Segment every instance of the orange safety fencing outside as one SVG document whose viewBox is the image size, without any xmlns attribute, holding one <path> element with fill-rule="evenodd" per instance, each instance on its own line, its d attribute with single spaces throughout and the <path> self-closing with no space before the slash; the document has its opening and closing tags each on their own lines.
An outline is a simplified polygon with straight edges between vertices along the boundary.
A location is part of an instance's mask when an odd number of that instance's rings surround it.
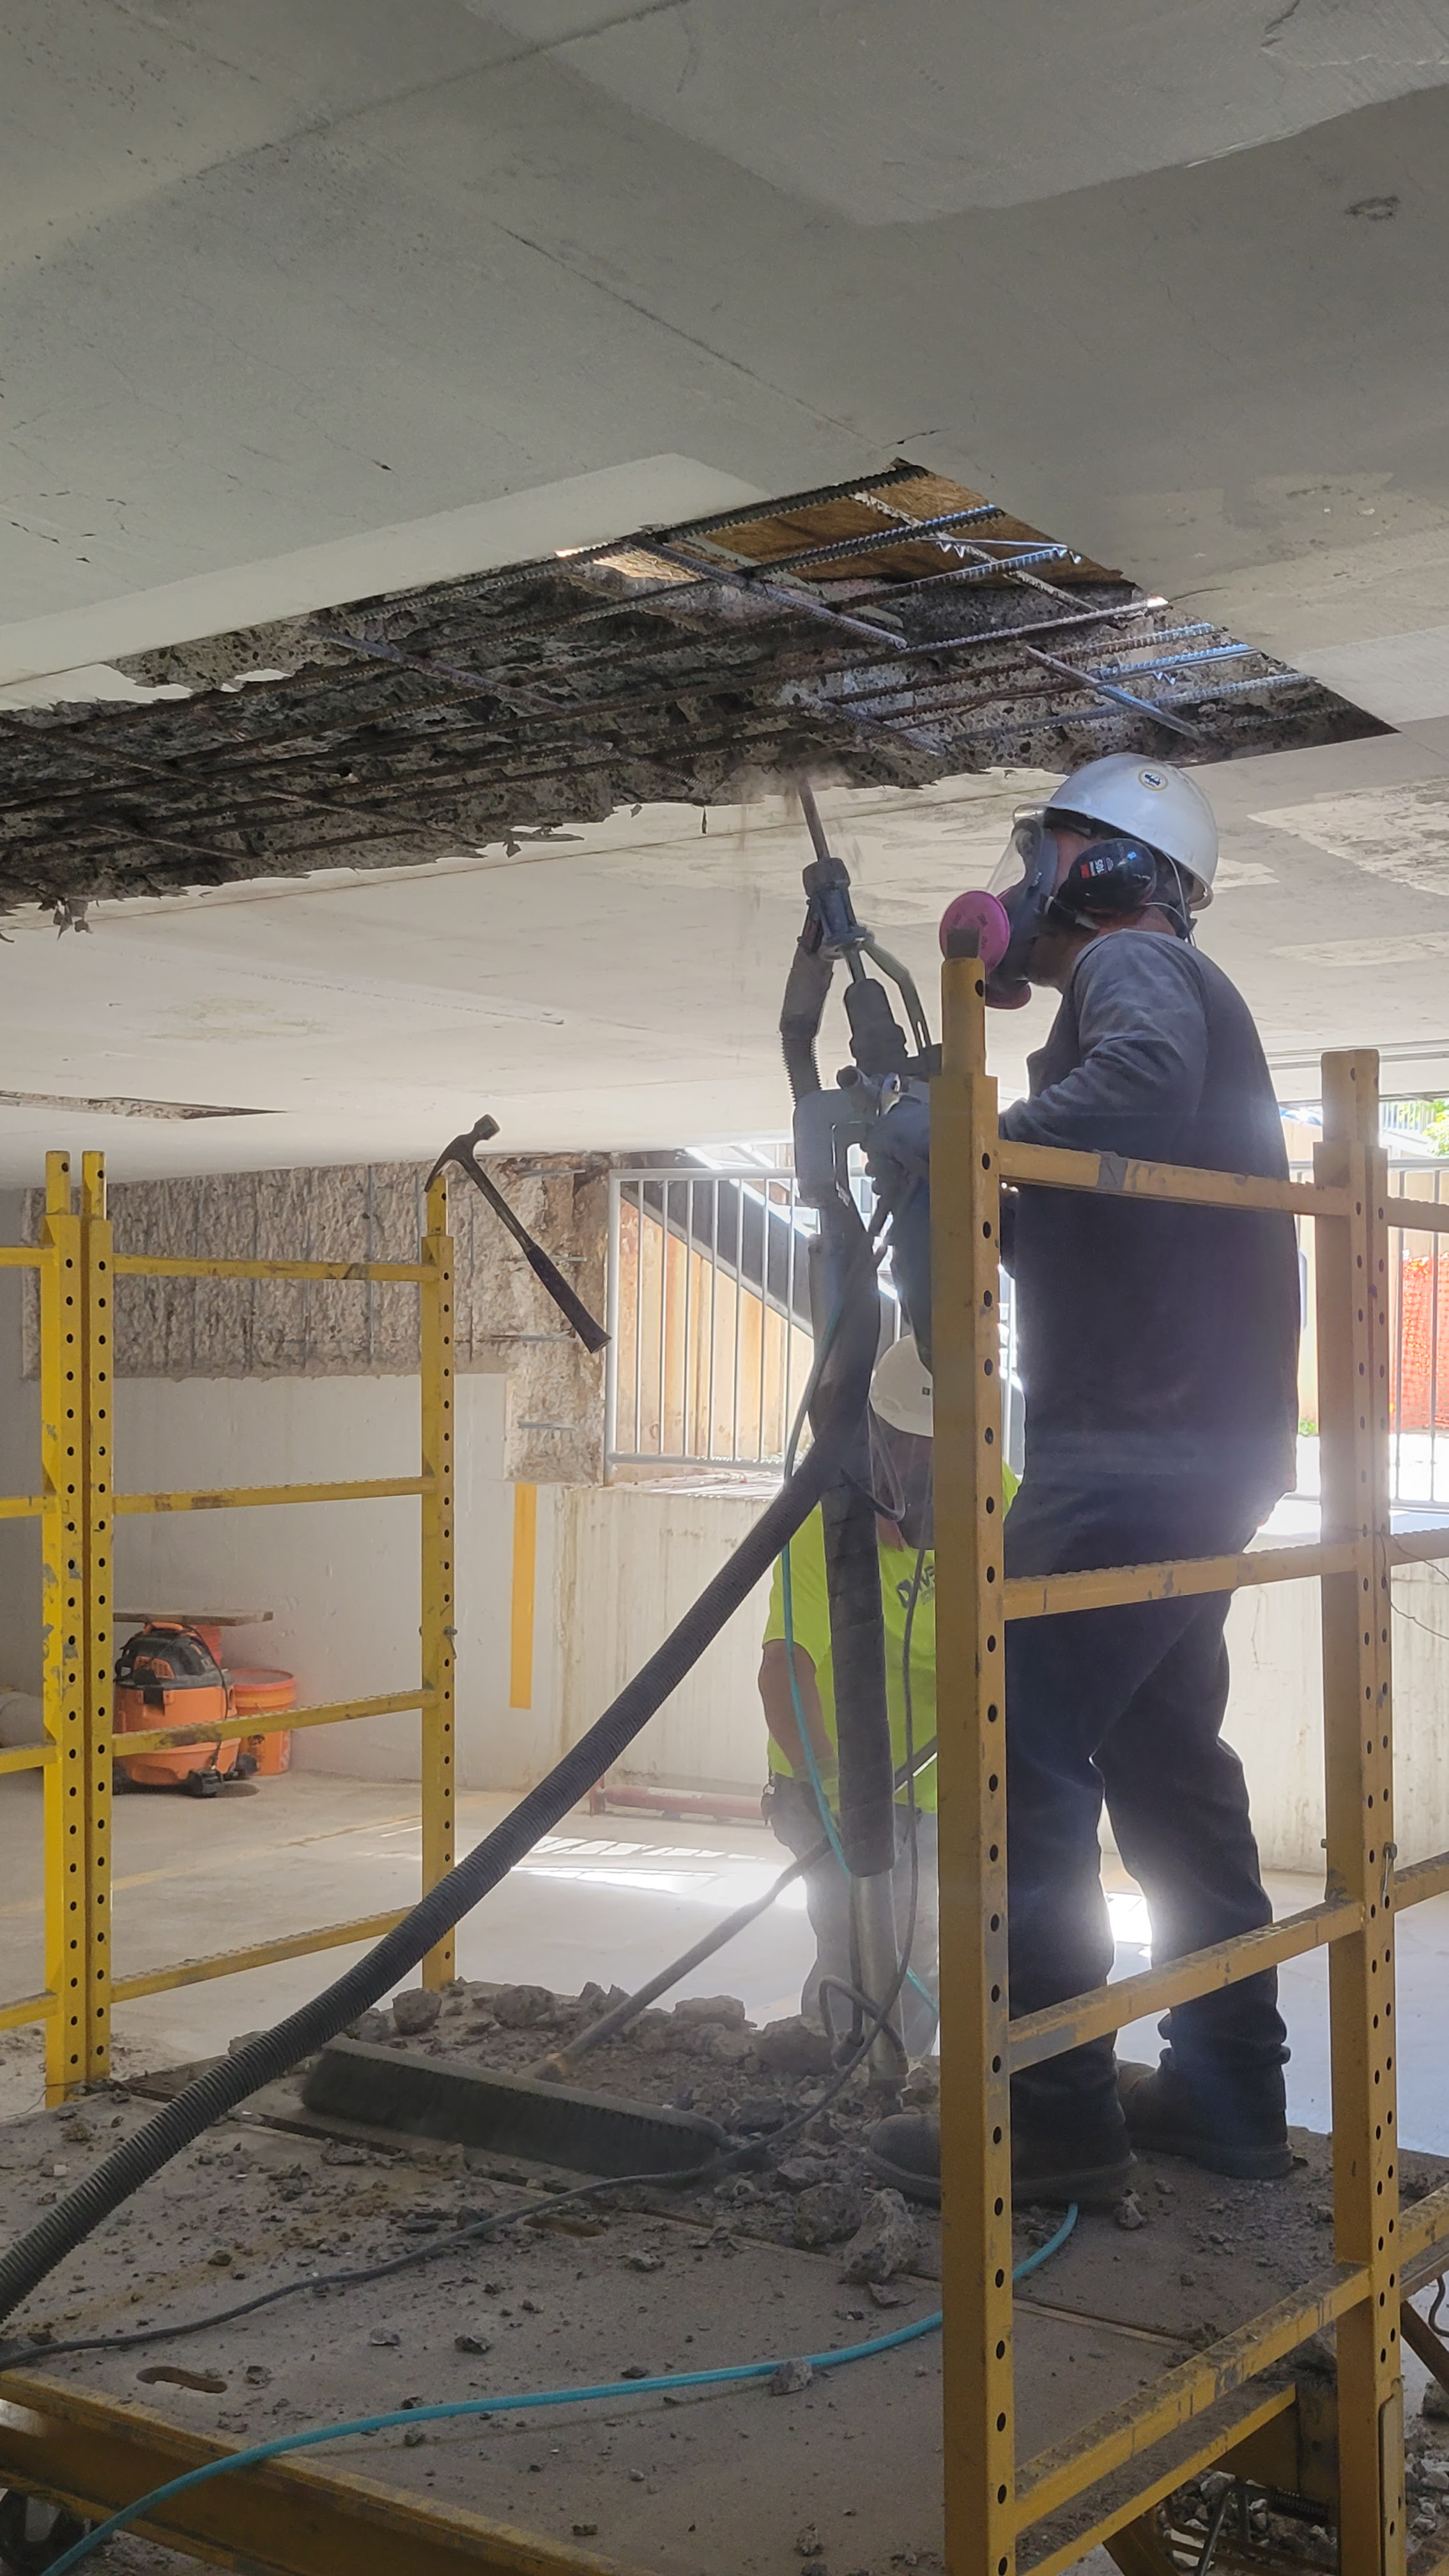
<svg viewBox="0 0 1449 2576">
<path fill-rule="evenodd" d="M 1404 1431 L 1449 1430 L 1449 1270 L 1439 1282 L 1437 1261 L 1432 1254 L 1405 1254 L 1401 1260 L 1399 1283 L 1399 1351 L 1390 1401 L 1395 1428 Z"/>
</svg>

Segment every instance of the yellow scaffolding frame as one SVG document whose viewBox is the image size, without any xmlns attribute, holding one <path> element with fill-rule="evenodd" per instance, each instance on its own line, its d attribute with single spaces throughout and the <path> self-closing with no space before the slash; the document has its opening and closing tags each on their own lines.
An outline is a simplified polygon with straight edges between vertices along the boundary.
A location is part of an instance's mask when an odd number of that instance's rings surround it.
<svg viewBox="0 0 1449 2576">
<path fill-rule="evenodd" d="M 117 1255 L 107 1211 L 104 1157 L 84 1155 L 78 1206 L 67 1154 L 47 1156 L 45 1208 L 37 1247 L 0 1247 L 0 1265 L 39 1272 L 42 1493 L 0 1499 L 0 1519 L 36 1518 L 41 1522 L 44 1744 L 0 1752 L 0 1772 L 43 1771 L 45 1989 L 0 2005 L 0 2030 L 38 2021 L 45 2026 L 47 2100 L 103 2079 L 109 2068 L 110 2016 L 114 2004 L 344 1945 L 373 1941 L 403 1918 L 401 1908 L 119 1978 L 111 1970 L 109 1843 L 113 1758 L 212 1740 L 214 1726 L 151 1729 L 112 1739 L 113 1524 L 117 1516 L 418 1496 L 421 1507 L 420 1679 L 417 1688 L 296 1709 L 284 1721 L 291 1731 L 418 1709 L 421 1717 L 422 1892 L 448 1873 L 455 1859 L 453 1254 L 444 1177 L 430 1184 L 418 1261 L 359 1263 Z M 341 1280 L 414 1283 L 420 1295 L 420 1471 L 416 1476 L 178 1492 L 115 1494 L 112 1475 L 112 1295 L 117 1276 L 234 1280 Z M 424 1960 L 424 1982 L 440 1987 L 455 1973 L 452 1936 Z M 274 1730 L 276 1716 L 236 1720 L 227 1731 L 245 1740 Z"/>
<path fill-rule="evenodd" d="M 1324 1057 L 1324 1132 L 1312 1183 L 1275 1182 L 1006 1143 L 985 1062 L 984 975 L 976 956 L 948 955 L 943 972 L 943 1070 L 932 1099 L 941 1878 L 945 2558 L 952 2576 L 1055 2576 L 1103 2541 L 1125 2569 L 1167 2568 L 1152 2539 L 1151 2508 L 1190 2472 L 1182 2460 L 1058 2547 L 1033 2545 L 1033 2527 L 1200 2416 L 1332 2321 L 1337 2323 L 1340 2554 L 1347 2576 L 1401 2576 L 1406 2564 L 1399 2318 L 1410 2239 L 1416 2275 L 1449 2234 L 1449 2189 L 1399 2219 L 1395 2128 L 1393 1911 L 1449 1887 L 1449 1854 L 1394 1873 L 1389 1590 L 1392 1565 L 1449 1555 L 1449 1528 L 1393 1538 L 1388 1505 L 1387 1231 L 1393 1222 L 1380 1143 L 1376 1055 L 1366 1051 Z M 1011 2285 L 1010 2074 L 1076 2044 L 1324 1944 L 1329 1953 L 1336 2260 L 1318 2278 L 1047 2452 L 1019 2465 L 1015 2455 Z M 1004 1621 L 1305 1576 L 1321 1581 L 1327 1810 L 1325 1901 L 1279 1923 L 1013 2022 L 1008 2001 Z M 1104 1191 L 1167 1202 L 1290 1211 L 1317 1226 L 1322 1542 L 1230 1557 L 1007 1582 L 999 1506 L 999 1193 L 1003 1182 Z M 1195 2470 L 1243 2442 L 1241 2415 L 1192 2459 Z M 1449 1211 L 1414 1203 L 1413 1223 L 1449 1228 Z"/>
<path fill-rule="evenodd" d="M 1292 2386 L 1261 2377 L 1327 2324 L 1338 2328 L 1337 2497 L 1344 2576 L 1406 2576 L 1400 2318 L 1411 2292 L 1449 2264 L 1449 2184 L 1400 2213 L 1395 2138 L 1393 1913 L 1449 1890 L 1449 1853 L 1395 1869 L 1389 1590 L 1393 1566 L 1449 1557 L 1449 1527 L 1394 1537 L 1388 1509 L 1387 1235 L 1394 1225 L 1449 1233 L 1449 1205 L 1389 1200 L 1380 1141 L 1376 1056 L 1363 1051 L 1324 1058 L 1324 1134 L 1311 1183 L 1284 1183 L 1005 1143 L 985 1062 L 984 980 L 978 959 L 961 952 L 943 970 L 943 1068 L 932 1097 L 941 1883 L 945 2564 L 953 2576 L 1059 2576 L 1102 2543 L 1127 2576 L 1169 2576 L 1153 2516 L 1170 2491 L 1224 2459 L 1289 2484 L 1310 2452 L 1323 2476 L 1323 2433 Z M 80 1213 L 60 1156 L 50 1158 L 42 1245 L 0 1255 L 41 1271 L 44 1492 L 0 1502 L 0 1516 L 40 1515 L 45 1539 L 47 1747 L 0 1761 L 46 1767 L 48 1996 L 0 2009 L 0 2024 L 50 2015 L 52 2081 L 62 2090 L 102 2065 L 106 2009 L 107 1560 L 112 1513 L 418 1493 L 423 1503 L 422 1667 L 418 1692 L 295 1712 L 294 1727 L 419 1706 L 424 1713 L 424 1880 L 452 1861 L 452 1255 L 439 1184 L 418 1265 L 117 1260 L 109 1244 L 99 1159 L 87 1158 Z M 1005 1620 L 1305 1578 L 1321 1582 L 1328 1834 L 1324 1899 L 1285 1920 L 1013 2021 L 1008 1996 L 1003 1650 Z M 1287 1211 L 1316 1225 L 1323 1525 L 1320 1541 L 1215 1558 L 1006 1581 L 1001 1550 L 998 1259 L 1002 1183 L 1114 1192 L 1163 1202 Z M 1017 2462 L 1014 2433 L 1009 2084 L 1012 2071 L 1321 1946 L 1329 1950 L 1335 2259 L 1289 2295 L 1034 2459 Z M 113 1498 L 108 1475 L 107 1280 L 128 1271 L 156 1276 L 410 1278 L 422 1291 L 423 1472 L 414 1480 Z M 438 2570 L 536 2576 L 597 2568 L 589 2555 L 339 2473 L 281 2461 L 193 2512 L 188 2499 L 140 2528 L 216 2559 L 310 2576 L 385 2547 Z M 16 2482 L 93 2511 L 145 2490 L 178 2461 L 225 2448 L 132 2407 L 32 2374 L 0 2413 L 0 2468 Z M 385 1914 L 111 1984 L 116 1999 L 373 1936 L 398 1918 Z M 127 1750 L 192 1741 L 202 1729 L 127 1736 Z M 1085 2503 L 1068 2538 L 1041 2531 L 1052 2514 Z M 1449 2576 L 1449 2555 L 1416 2556 L 1413 2576 Z M 433 1983 L 451 1971 L 450 1947 L 428 1961 Z"/>
</svg>

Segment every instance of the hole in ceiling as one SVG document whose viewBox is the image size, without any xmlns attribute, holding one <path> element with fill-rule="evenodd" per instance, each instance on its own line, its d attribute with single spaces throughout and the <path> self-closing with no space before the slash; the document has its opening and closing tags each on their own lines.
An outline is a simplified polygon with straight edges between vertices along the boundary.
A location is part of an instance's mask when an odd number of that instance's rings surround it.
<svg viewBox="0 0 1449 2576">
<path fill-rule="evenodd" d="M 735 802 L 803 771 L 848 786 L 921 784 L 1021 764 L 1056 772 L 1113 749 L 1203 763 L 1388 731 L 1331 690 L 1042 533 L 969 488 L 900 461 L 880 473 L 776 501 L 135 658 L 126 675 L 191 694 L 156 702 L 68 702 L 0 711 L 0 776 L 7 810 L 0 907 L 156 894 L 339 867 L 395 867 L 523 839 L 639 804 Z"/>
</svg>

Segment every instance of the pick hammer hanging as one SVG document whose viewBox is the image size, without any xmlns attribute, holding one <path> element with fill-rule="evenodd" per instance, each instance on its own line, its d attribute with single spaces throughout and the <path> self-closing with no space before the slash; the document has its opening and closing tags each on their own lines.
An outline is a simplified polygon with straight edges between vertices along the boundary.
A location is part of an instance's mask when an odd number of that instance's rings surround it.
<svg viewBox="0 0 1449 2576">
<path fill-rule="evenodd" d="M 597 1355 L 611 1338 L 583 1304 L 550 1257 L 534 1239 L 476 1160 L 476 1148 L 499 1133 L 498 1122 L 485 1112 L 469 1132 L 456 1136 L 443 1150 L 428 1175 L 428 1187 L 450 1165 L 456 1165 L 470 1178 L 519 1246 L 534 1273 L 588 1351 Z"/>
</svg>

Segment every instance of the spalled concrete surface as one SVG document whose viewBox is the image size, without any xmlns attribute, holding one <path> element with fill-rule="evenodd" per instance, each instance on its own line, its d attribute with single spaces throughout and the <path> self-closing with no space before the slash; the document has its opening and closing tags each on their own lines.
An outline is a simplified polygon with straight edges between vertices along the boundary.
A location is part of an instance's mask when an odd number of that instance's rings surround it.
<svg viewBox="0 0 1449 2576">
<path fill-rule="evenodd" d="M 53 704 L 0 711 L 10 795 L 0 901 L 73 907 L 313 871 L 394 869 L 472 848 L 517 857 L 524 842 L 650 804 L 691 803 L 707 813 L 807 772 L 850 786 L 906 787 L 1023 763 L 1060 771 L 1113 751 L 1158 758 L 1165 732 L 1212 762 L 1373 737 L 1379 720 L 1217 627 L 1139 590 L 968 486 L 900 460 L 875 479 L 729 523 L 724 550 L 694 526 L 622 534 L 612 547 L 407 591 L 128 659 L 138 699 L 86 703 L 75 677 L 58 682 Z M 1036 650 L 1046 604 L 1063 644 L 1132 655 L 1130 693 Z M 1045 562 L 1053 584 L 1022 588 L 1015 575 Z M 1184 664 L 1171 650 L 1186 634 L 1196 646 Z"/>
<path fill-rule="evenodd" d="M 239 1288 L 201 1280 L 121 1276 L 115 1283 L 116 1376 L 151 1379 L 416 1376 L 419 1349 L 419 1296 L 411 1282 L 255 1281 Z M 454 1370 L 510 1377 L 504 1472 L 524 1481 L 595 1481 L 603 1474 L 603 1360 L 584 1351 L 494 1212 L 458 1168 L 451 1167 L 448 1220 L 454 1247 L 452 1354 Z M 242 1173 L 119 1185 L 108 1199 L 118 1253 L 167 1255 L 198 1243 L 214 1258 L 416 1263 L 426 1218 L 422 1171 L 407 1164 Z M 487 1157 L 487 1176 L 555 1261 L 590 1312 L 603 1316 L 609 1187 L 603 1156 Z M 29 1282 L 21 1298 L 23 1371 L 31 1379 L 39 1373 L 39 1300 Z M 44 1195 L 31 1192 L 26 1217 L 30 1240 L 37 1235 Z M 539 1420 L 572 1427 L 568 1436 L 538 1434 Z"/>
</svg>

